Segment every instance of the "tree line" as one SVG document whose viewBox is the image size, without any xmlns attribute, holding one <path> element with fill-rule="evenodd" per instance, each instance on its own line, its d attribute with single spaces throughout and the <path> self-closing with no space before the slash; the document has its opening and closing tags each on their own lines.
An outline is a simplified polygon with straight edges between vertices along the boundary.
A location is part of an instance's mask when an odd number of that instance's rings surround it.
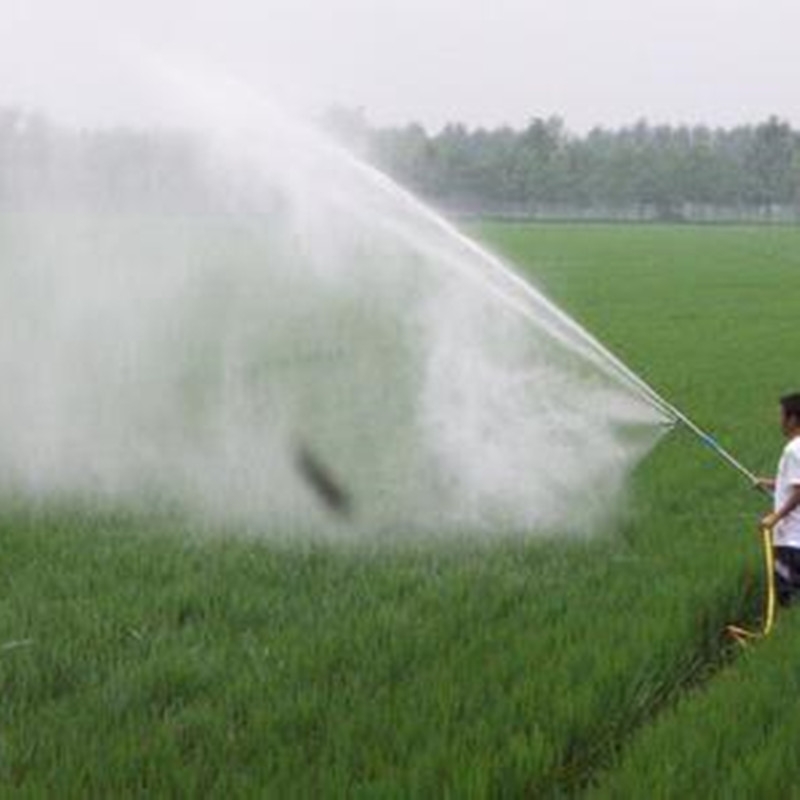
<svg viewBox="0 0 800 800">
<path fill-rule="evenodd" d="M 800 133 L 775 115 L 760 123 L 729 128 L 653 125 L 645 121 L 617 129 L 596 128 L 580 136 L 569 131 L 560 117 L 535 118 L 524 128 L 471 129 L 454 123 L 433 134 L 417 123 L 399 127 L 373 127 L 359 110 L 333 108 L 323 117 L 323 126 L 363 156 L 423 198 L 452 213 L 511 217 L 622 218 L 669 220 L 759 219 L 800 221 Z M 28 202 L 74 202 L 77 184 L 85 183 L 78 194 L 94 207 L 136 206 L 214 210 L 213 192 L 207 190 L 208 170 L 204 169 L 200 141 L 187 133 L 122 129 L 84 131 L 61 128 L 40 115 L 0 108 L 0 209 L 22 207 Z"/>
<path fill-rule="evenodd" d="M 534 118 L 525 128 L 469 129 L 461 124 L 449 124 L 433 135 L 417 124 L 401 127 L 371 128 L 361 111 L 336 108 L 326 113 L 325 124 L 341 138 L 356 145 L 364 155 L 409 188 L 438 205 L 457 212 L 508 216 L 625 217 L 668 220 L 730 218 L 800 219 L 800 133 L 775 115 L 760 123 L 724 129 L 698 125 L 651 125 L 645 120 L 614 130 L 597 127 L 582 136 L 569 132 L 560 117 Z"/>
</svg>

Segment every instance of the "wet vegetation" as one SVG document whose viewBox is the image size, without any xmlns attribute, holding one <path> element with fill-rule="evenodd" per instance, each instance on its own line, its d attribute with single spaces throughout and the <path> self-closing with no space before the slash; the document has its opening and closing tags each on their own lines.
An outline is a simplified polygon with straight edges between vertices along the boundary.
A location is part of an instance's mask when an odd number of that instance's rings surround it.
<svg viewBox="0 0 800 800">
<path fill-rule="evenodd" d="M 791 613 L 780 617 L 775 638 L 740 655 L 721 636 L 725 623 L 756 618 L 760 609 L 761 559 L 755 523 L 764 501 L 685 431 L 675 431 L 651 454 L 632 480 L 627 507 L 604 532 L 583 538 L 520 539 L 459 545 L 417 544 L 398 550 L 321 544 L 278 545 L 252 531 L 209 535 L 172 516 L 29 505 L 9 498 L 1 515 L 0 676 L 5 711 L 0 726 L 0 779 L 5 792 L 28 796 L 563 796 L 588 791 L 604 796 L 680 796 L 702 789 L 715 796 L 768 794 L 793 778 L 793 723 L 785 702 L 795 679 L 796 621 Z M 486 225 L 477 233 L 508 256 L 675 403 L 697 418 L 757 472 L 771 469 L 781 443 L 775 419 L 776 396 L 795 385 L 800 232 L 791 228 L 656 226 Z"/>
</svg>

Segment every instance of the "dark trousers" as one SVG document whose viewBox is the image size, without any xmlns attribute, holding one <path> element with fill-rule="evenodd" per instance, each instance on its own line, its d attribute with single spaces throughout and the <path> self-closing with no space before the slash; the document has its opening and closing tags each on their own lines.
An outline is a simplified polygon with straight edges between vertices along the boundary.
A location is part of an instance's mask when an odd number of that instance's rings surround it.
<svg viewBox="0 0 800 800">
<path fill-rule="evenodd" d="M 800 549 L 792 547 L 774 546 L 776 587 L 777 599 L 781 606 L 787 606 L 799 601 L 800 595 Z"/>
</svg>

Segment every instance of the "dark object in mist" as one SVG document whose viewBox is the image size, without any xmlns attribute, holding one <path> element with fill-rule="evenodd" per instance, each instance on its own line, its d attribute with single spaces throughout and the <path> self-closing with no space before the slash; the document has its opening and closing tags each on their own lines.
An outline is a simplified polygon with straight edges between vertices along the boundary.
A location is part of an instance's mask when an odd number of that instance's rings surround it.
<svg viewBox="0 0 800 800">
<path fill-rule="evenodd" d="M 332 472 L 304 443 L 300 443 L 295 449 L 295 463 L 299 472 L 303 479 L 329 511 L 344 518 L 349 518 L 352 513 L 352 503 L 350 494 L 335 477 Z"/>
</svg>

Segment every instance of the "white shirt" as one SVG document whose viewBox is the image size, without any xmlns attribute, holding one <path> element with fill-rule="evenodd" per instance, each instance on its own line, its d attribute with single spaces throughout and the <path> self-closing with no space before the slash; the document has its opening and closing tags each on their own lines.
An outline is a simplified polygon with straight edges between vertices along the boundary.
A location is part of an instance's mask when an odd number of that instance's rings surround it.
<svg viewBox="0 0 800 800">
<path fill-rule="evenodd" d="M 774 504 L 775 512 L 779 510 L 788 502 L 795 487 L 800 486 L 800 435 L 787 442 L 779 463 L 774 496 Z M 800 507 L 797 507 L 776 525 L 774 531 L 774 545 L 800 548 Z"/>
</svg>

